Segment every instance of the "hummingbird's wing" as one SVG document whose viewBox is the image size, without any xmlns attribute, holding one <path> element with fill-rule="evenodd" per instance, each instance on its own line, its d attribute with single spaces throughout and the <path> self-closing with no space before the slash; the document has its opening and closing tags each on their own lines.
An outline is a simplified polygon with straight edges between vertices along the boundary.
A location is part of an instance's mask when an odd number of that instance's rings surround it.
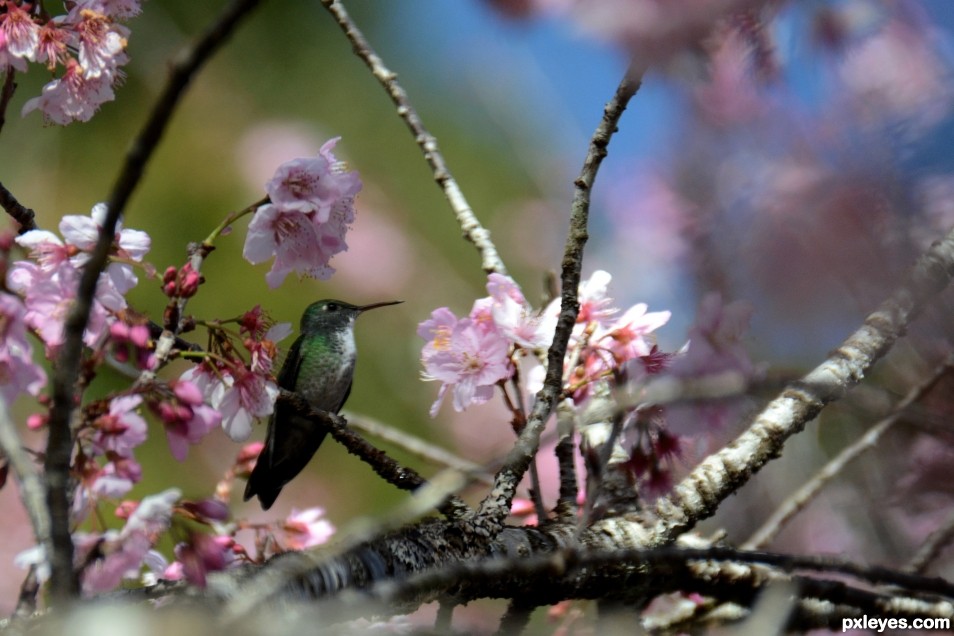
<svg viewBox="0 0 954 636">
<path fill-rule="evenodd" d="M 288 391 L 295 391 L 297 380 L 302 362 L 301 348 L 304 337 L 300 335 L 293 343 L 287 354 L 282 367 L 277 377 L 277 383 L 279 387 Z M 277 427 L 276 422 L 286 420 L 289 415 L 284 412 L 290 410 L 282 401 L 278 401 L 275 406 L 275 410 L 269 420 L 266 439 L 266 447 L 260 455 L 266 459 L 266 463 L 269 468 L 273 466 L 274 462 L 273 454 L 276 447 L 275 437 Z"/>
<path fill-rule="evenodd" d="M 247 482 L 243 499 L 246 501 L 257 494 L 264 509 L 268 509 L 277 497 L 283 486 L 295 473 L 290 476 L 280 474 L 287 471 L 275 470 L 281 458 L 275 453 L 278 446 L 276 438 L 276 430 L 291 418 L 290 409 L 284 402 L 278 401 L 268 423 L 265 445 Z M 300 335 L 294 342 L 288 352 L 277 378 L 278 385 L 284 389 L 294 392 L 302 361 L 301 348 L 303 339 Z"/>
<path fill-rule="evenodd" d="M 277 377 L 277 382 L 280 387 L 290 391 L 294 391 L 296 386 L 298 376 L 302 361 L 301 353 L 300 352 L 303 339 L 303 336 L 299 336 L 292 345 L 287 354 L 283 365 Z"/>
</svg>

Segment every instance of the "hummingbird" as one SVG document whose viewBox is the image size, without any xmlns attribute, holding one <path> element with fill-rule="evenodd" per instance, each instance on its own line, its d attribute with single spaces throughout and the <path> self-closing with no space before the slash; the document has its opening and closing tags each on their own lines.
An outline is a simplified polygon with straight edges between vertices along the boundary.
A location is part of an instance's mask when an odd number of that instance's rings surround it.
<svg viewBox="0 0 954 636">
<path fill-rule="evenodd" d="M 356 361 L 354 326 L 356 318 L 364 312 L 375 308 L 397 304 L 404 301 L 390 301 L 357 306 L 338 300 L 325 299 L 306 307 L 300 322 L 300 334 L 291 347 L 277 378 L 278 387 L 301 395 L 313 408 L 337 414 L 350 394 Z M 326 427 L 295 413 L 291 405 L 278 400 L 268 423 L 265 445 L 248 480 L 244 493 L 245 502 L 257 495 L 263 510 L 269 509 L 285 485 L 304 469 L 327 435 Z"/>
</svg>

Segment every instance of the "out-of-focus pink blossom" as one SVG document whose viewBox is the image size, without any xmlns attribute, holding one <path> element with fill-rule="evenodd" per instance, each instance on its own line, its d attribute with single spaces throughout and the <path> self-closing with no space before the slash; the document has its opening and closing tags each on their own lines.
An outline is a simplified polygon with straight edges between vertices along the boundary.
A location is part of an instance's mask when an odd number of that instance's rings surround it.
<svg viewBox="0 0 954 636">
<path fill-rule="evenodd" d="M 335 533 L 335 528 L 324 516 L 324 509 L 315 507 L 302 510 L 293 509 L 291 513 L 283 522 L 282 529 L 285 534 L 285 544 L 289 549 L 300 550 L 325 543 Z"/>
<path fill-rule="evenodd" d="M 852 98 L 854 108 L 864 122 L 893 124 L 904 123 L 912 134 L 920 134 L 939 122 L 950 113 L 954 100 L 954 90 L 950 84 L 954 73 L 949 63 L 943 59 L 937 45 L 937 35 L 927 23 L 896 17 L 886 22 L 877 34 L 865 39 L 847 52 L 841 71 L 841 77 Z M 879 69 L 876 74 L 870 69 Z"/>
<path fill-rule="evenodd" d="M 122 20 L 134 17 L 141 13 L 141 4 L 140 0 L 79 0 L 75 3 L 82 8 L 92 10 L 102 14 Z"/>
<path fill-rule="evenodd" d="M 210 382 L 206 375 L 194 367 L 182 375 L 179 380 L 171 383 L 176 400 L 160 400 L 149 404 L 158 413 L 164 424 L 170 451 L 177 460 L 182 461 L 187 457 L 189 444 L 196 444 L 215 428 L 221 424 L 223 416 L 220 412 L 204 403 L 203 394 L 198 382 Z"/>
<path fill-rule="evenodd" d="M 105 464 L 102 468 L 87 479 L 89 495 L 94 499 L 109 498 L 119 498 L 126 495 L 142 478 L 142 469 L 139 463 L 131 457 L 118 457 Z M 90 502 L 82 499 L 82 493 L 78 493 L 77 508 L 85 510 L 85 506 Z"/>
<path fill-rule="evenodd" d="M 132 457 L 132 450 L 145 441 L 147 426 L 145 420 L 134 411 L 142 402 L 142 397 L 138 394 L 115 397 L 111 400 L 108 413 L 100 417 L 93 423 L 94 433 L 92 441 L 94 452 L 101 454 L 110 452 L 125 458 Z"/>
<path fill-rule="evenodd" d="M 0 394 L 9 407 L 23 393 L 37 395 L 46 383 L 46 374 L 33 360 L 32 346 L 27 339 L 26 326 L 26 309 L 20 299 L 0 291 Z"/>
<path fill-rule="evenodd" d="M 235 561 L 234 552 L 232 548 L 235 542 L 230 536 L 212 536 L 194 532 L 187 543 L 182 543 L 176 546 L 175 553 L 183 575 L 188 581 L 200 587 L 206 586 L 208 573 L 222 570 Z"/>
<path fill-rule="evenodd" d="M 698 312 L 695 325 L 691 328 L 687 353 L 677 360 L 673 368 L 674 372 L 682 376 L 713 374 L 731 371 L 740 373 L 744 378 L 751 378 L 756 370 L 742 340 L 748 329 L 752 314 L 754 309 L 750 303 L 740 300 L 725 305 L 719 293 L 711 293 L 703 299 Z"/>
<path fill-rule="evenodd" d="M 174 506 L 182 497 L 181 491 L 175 488 L 170 488 L 160 493 L 143 498 L 129 518 L 123 530 L 124 534 L 136 532 L 142 532 L 148 536 L 165 530 L 170 522 Z"/>
<path fill-rule="evenodd" d="M 142 533 L 133 533 L 121 539 L 117 533 L 109 532 L 99 539 L 100 550 L 109 550 L 103 558 L 93 560 L 82 572 L 81 581 L 84 594 L 91 596 L 97 593 L 112 591 L 125 579 L 138 579 L 145 556 L 152 546 L 150 540 Z"/>
<path fill-rule="evenodd" d="M 602 39 L 611 41 L 623 47 L 634 58 L 648 64 L 668 64 L 678 57 L 695 53 L 700 49 L 704 39 L 711 34 L 721 19 L 750 9 L 757 10 L 765 3 L 757 0 L 574 0 L 570 14 L 584 30 Z"/>
</svg>

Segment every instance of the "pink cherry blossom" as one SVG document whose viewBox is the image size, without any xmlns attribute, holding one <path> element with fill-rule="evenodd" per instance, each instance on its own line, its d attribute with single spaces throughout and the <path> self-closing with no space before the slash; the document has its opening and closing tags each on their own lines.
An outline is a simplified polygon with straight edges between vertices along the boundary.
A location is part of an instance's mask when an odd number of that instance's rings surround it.
<svg viewBox="0 0 954 636">
<path fill-rule="evenodd" d="M 422 352 L 422 362 L 425 368 L 424 379 L 443 382 L 437 398 L 431 409 L 431 417 L 435 416 L 448 389 L 453 388 L 455 410 L 459 412 L 472 404 L 482 404 L 492 397 L 494 385 L 501 380 L 509 378 L 513 371 L 510 361 L 510 341 L 497 331 L 483 329 L 470 318 L 462 318 L 450 324 L 453 314 L 445 307 L 432 312 L 432 318 L 419 326 L 418 333 L 429 339 Z"/>
<path fill-rule="evenodd" d="M 124 535 L 140 531 L 148 536 L 154 535 L 168 528 L 171 518 L 174 506 L 182 497 L 181 491 L 175 488 L 170 488 L 160 493 L 143 498 L 127 521 L 122 531 Z"/>
<path fill-rule="evenodd" d="M 136 460 L 130 457 L 126 457 L 107 462 L 99 471 L 94 474 L 88 482 L 88 492 L 94 499 L 105 498 L 119 498 L 126 495 L 142 478 L 142 468 Z M 77 503 L 81 509 L 89 502 L 81 501 Z"/>
<path fill-rule="evenodd" d="M 325 543 L 335 533 L 335 528 L 324 516 L 324 509 L 315 507 L 306 509 L 301 511 L 294 509 L 281 525 L 285 535 L 285 544 L 289 549 L 300 550 Z"/>
<path fill-rule="evenodd" d="M 649 355 L 653 345 L 646 341 L 645 336 L 666 324 L 672 315 L 670 311 L 651 312 L 647 313 L 647 304 L 639 303 L 628 310 L 610 327 L 600 340 L 600 344 L 605 345 L 614 354 L 616 366 L 633 358 Z"/>
<path fill-rule="evenodd" d="M 125 52 L 127 29 L 115 23 L 103 14 L 85 7 L 77 6 L 70 13 L 67 20 L 72 23 L 78 45 L 78 59 L 86 79 L 98 78 L 104 75 L 112 78 L 116 68 L 126 62 Z"/>
<path fill-rule="evenodd" d="M 222 428 L 234 441 L 242 441 L 250 435 L 252 422 L 257 417 L 264 417 L 271 414 L 279 392 L 277 386 L 265 372 L 259 373 L 240 367 L 214 373 L 205 365 L 199 365 L 188 370 L 180 377 L 180 381 L 193 381 L 203 395 L 206 401 L 212 405 L 219 416 Z"/>
<path fill-rule="evenodd" d="M 18 58 L 34 59 L 38 43 L 40 27 L 33 20 L 27 11 L 17 4 L 9 2 L 5 4 L 6 13 L 0 14 L 0 31 L 5 41 L 5 49 L 11 55 Z"/>
<path fill-rule="evenodd" d="M 134 411 L 143 401 L 142 396 L 136 394 L 116 397 L 111 400 L 108 413 L 97 419 L 94 423 L 94 436 L 92 442 L 94 451 L 98 454 L 104 454 L 108 452 L 127 458 L 132 457 L 133 448 L 145 442 L 147 426 L 145 420 Z"/>
<path fill-rule="evenodd" d="M 234 539 L 227 536 L 212 536 L 194 532 L 190 537 L 188 542 L 176 545 L 175 552 L 178 561 L 181 565 L 183 576 L 190 582 L 200 587 L 205 587 L 208 573 L 222 570 L 235 561 L 235 554 L 233 549 Z"/>
<path fill-rule="evenodd" d="M 334 271 L 328 264 L 331 255 L 324 253 L 319 242 L 318 233 L 310 217 L 305 213 L 297 211 L 286 211 L 272 204 L 261 206 L 251 221 L 243 253 L 244 258 L 253 264 L 261 263 L 274 256 L 275 260 L 266 280 L 271 288 L 277 288 L 291 271 L 318 279 L 328 279 Z"/>
<path fill-rule="evenodd" d="M 87 9 L 115 18 L 122 20 L 137 16 L 141 13 L 141 4 L 140 0 L 79 0 L 75 3 L 82 8 Z"/>
<path fill-rule="evenodd" d="M 548 346 L 552 340 L 556 322 L 552 316 L 534 312 L 524 297 L 519 287 L 510 277 L 493 273 L 488 276 L 487 289 L 493 302 L 491 312 L 494 322 L 503 334 L 517 344 L 530 349 L 534 349 Z"/>
<path fill-rule="evenodd" d="M 91 78 L 84 77 L 81 65 L 72 59 L 67 62 L 66 70 L 62 77 L 53 80 L 44 86 L 41 95 L 26 101 L 21 111 L 24 116 L 35 110 L 40 110 L 47 122 L 63 125 L 76 121 L 89 121 L 98 109 L 100 105 L 115 98 L 112 84 L 115 79 L 104 73 Z"/>
<path fill-rule="evenodd" d="M 45 372 L 33 362 L 32 347 L 27 339 L 26 326 L 26 309 L 20 299 L 0 291 L 0 394 L 9 407 L 23 393 L 37 395 L 47 382 Z"/>
<path fill-rule="evenodd" d="M 354 199 L 362 185 L 357 172 L 347 172 L 331 152 L 338 138 L 323 145 L 316 157 L 296 159 L 281 165 L 266 186 L 270 202 L 257 210 L 251 222 L 242 255 L 254 265 L 274 257 L 273 267 L 265 278 L 271 287 L 278 287 L 290 272 L 325 280 L 335 271 L 328 263 L 334 255 L 347 249 L 345 236 L 355 218 Z"/>
<path fill-rule="evenodd" d="M 63 64 L 69 55 L 68 48 L 68 43 L 71 39 L 72 35 L 68 29 L 60 27 L 51 21 L 45 24 L 40 28 L 35 58 L 37 62 L 46 63 L 48 70 L 53 71 L 58 64 Z"/>
<path fill-rule="evenodd" d="M 229 375 L 224 376 L 224 390 L 218 395 L 214 403 L 221 413 L 223 429 L 233 441 L 244 441 L 251 433 L 251 424 L 256 417 L 266 417 L 272 413 L 279 393 L 277 385 L 265 375 L 251 372 L 242 372 L 236 377 Z"/>
<path fill-rule="evenodd" d="M 30 327 L 36 330 L 48 347 L 54 348 L 63 343 L 65 321 L 72 306 L 80 276 L 79 272 L 67 261 L 52 271 L 45 271 L 28 261 L 19 261 L 12 264 L 7 276 L 7 283 L 10 289 L 22 295 L 27 309 L 25 320 Z M 96 344 L 104 334 L 109 318 L 108 308 L 118 310 L 124 306 L 124 300 L 109 287 L 102 284 L 101 278 L 83 341 L 90 346 Z"/>
<path fill-rule="evenodd" d="M 97 593 L 107 592 L 117 588 L 124 579 L 138 579 L 144 559 L 152 546 L 150 540 L 140 532 L 121 539 L 114 530 L 96 538 L 100 550 L 107 549 L 111 550 L 102 558 L 93 560 L 82 572 L 81 582 L 84 594 L 91 596 Z"/>
</svg>

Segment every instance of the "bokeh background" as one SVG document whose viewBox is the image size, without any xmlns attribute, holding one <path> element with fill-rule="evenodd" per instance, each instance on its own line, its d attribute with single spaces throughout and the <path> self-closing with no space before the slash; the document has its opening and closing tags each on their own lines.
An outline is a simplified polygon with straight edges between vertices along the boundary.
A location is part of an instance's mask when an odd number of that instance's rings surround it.
<svg viewBox="0 0 954 636">
<path fill-rule="evenodd" d="M 597 184 L 585 273 L 604 268 L 613 274 L 612 293 L 621 309 L 640 301 L 674 313 L 657 340 L 668 351 L 683 346 L 701 300 L 710 292 L 752 304 L 752 322 L 741 341 L 766 378 L 786 379 L 816 362 L 871 310 L 924 246 L 954 224 L 954 140 L 951 38 L 954 10 L 948 1 L 844 1 L 777 3 L 778 18 L 762 33 L 771 61 L 729 42 L 711 53 L 711 68 L 696 54 L 673 59 L 650 73 L 626 114 Z M 441 305 L 463 314 L 484 291 L 485 277 L 410 136 L 386 97 L 319 3 L 265 2 L 191 86 L 128 208 L 124 224 L 153 236 L 149 261 L 159 269 L 183 263 L 187 242 L 202 240 L 226 214 L 262 197 L 264 183 L 281 162 L 314 153 L 327 138 L 342 136 L 336 151 L 365 181 L 347 251 L 332 260 L 338 271 L 328 282 L 290 278 L 276 291 L 265 285 L 267 265 L 253 266 L 240 258 L 247 220 L 239 221 L 202 267 L 207 282 L 188 309 L 200 318 L 227 318 L 261 304 L 275 320 L 295 323 L 307 303 L 330 296 L 358 303 L 403 298 L 405 304 L 368 315 L 358 322 L 359 364 L 348 408 L 485 463 L 501 453 L 512 437 L 502 407 L 491 403 L 456 415 L 447 403 L 435 420 L 426 414 L 439 386 L 420 381 L 418 323 Z M 590 136 L 627 63 L 627 50 L 597 24 L 584 24 L 561 2 L 349 2 L 348 9 L 407 90 L 478 216 L 490 230 L 512 274 L 534 305 L 542 303 L 545 274 L 559 267 L 572 188 Z M 37 112 L 21 120 L 18 110 L 47 80 L 37 68 L 23 76 L 0 139 L 0 180 L 52 230 L 63 214 L 84 214 L 108 194 L 124 152 L 164 83 L 167 61 L 224 3 L 150 0 L 130 26 L 128 78 L 90 123 L 44 127 Z M 948 489 L 911 471 L 911 464 L 945 464 L 943 399 L 932 430 L 910 426 L 888 444 L 895 451 L 853 472 L 772 547 L 857 554 L 889 561 L 929 532 Z M 866 426 L 949 349 L 950 313 L 930 312 L 879 375 L 879 387 L 831 413 L 790 448 L 791 460 L 769 470 L 712 525 L 729 525 L 741 540 L 792 487 Z M 269 514 L 235 500 L 235 514 L 258 520 L 282 517 L 292 509 L 320 505 L 339 527 L 359 515 L 383 515 L 403 496 L 329 441 L 303 475 L 287 487 Z M 207 497 L 240 448 L 217 431 L 180 465 L 170 456 L 159 427 L 137 456 L 145 473 L 133 496 L 175 486 L 193 498 Z M 684 452 L 686 466 L 735 433 L 765 394 L 724 404 L 717 427 L 691 408 L 672 415 L 681 432 L 698 436 Z M 19 578 L 10 560 L 33 540 L 11 483 L 0 491 L 0 613 L 11 608 Z M 165 303 L 157 282 L 144 279 L 128 298 L 138 310 L 158 317 Z M 121 376 L 104 371 L 91 394 L 103 395 L 123 385 Z M 897 487 L 905 478 L 931 501 L 916 502 Z M 919 507 L 891 516 L 884 507 L 904 503 Z M 25 400 L 16 406 L 20 422 L 36 408 Z M 430 473 L 433 469 L 397 450 L 395 455 Z"/>
</svg>

